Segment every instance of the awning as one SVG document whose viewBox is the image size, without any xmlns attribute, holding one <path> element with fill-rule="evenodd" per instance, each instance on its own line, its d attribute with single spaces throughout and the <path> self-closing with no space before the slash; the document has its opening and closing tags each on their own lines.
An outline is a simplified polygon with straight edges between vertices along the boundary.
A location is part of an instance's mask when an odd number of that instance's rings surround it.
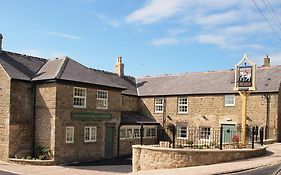
<svg viewBox="0 0 281 175">
<path fill-rule="evenodd" d="M 158 125 L 161 123 L 158 123 L 155 119 L 145 115 L 137 111 L 122 111 L 121 114 L 121 125 L 139 125 L 143 123 L 145 125 Z"/>
</svg>

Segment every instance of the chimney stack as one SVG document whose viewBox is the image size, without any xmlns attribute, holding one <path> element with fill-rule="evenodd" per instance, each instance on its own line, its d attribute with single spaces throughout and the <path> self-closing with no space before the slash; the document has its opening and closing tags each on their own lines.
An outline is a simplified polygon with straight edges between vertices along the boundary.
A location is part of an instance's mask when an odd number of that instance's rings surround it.
<svg viewBox="0 0 281 175">
<path fill-rule="evenodd" d="M 264 63 L 263 67 L 270 67 L 270 57 L 269 59 L 268 54 L 264 59 Z"/>
<path fill-rule="evenodd" d="M 0 34 L 0 55 L 2 52 L 2 41 L 3 37 L 1 33 Z"/>
<path fill-rule="evenodd" d="M 122 57 L 120 56 L 118 57 L 117 58 L 117 62 L 115 66 L 115 73 L 119 75 L 120 76 L 124 76 L 124 64 L 122 62 Z"/>
</svg>

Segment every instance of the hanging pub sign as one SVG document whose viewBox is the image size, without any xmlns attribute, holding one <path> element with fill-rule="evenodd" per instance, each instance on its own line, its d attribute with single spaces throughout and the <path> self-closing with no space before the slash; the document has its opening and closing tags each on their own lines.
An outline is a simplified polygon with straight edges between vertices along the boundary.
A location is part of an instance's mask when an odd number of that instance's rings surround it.
<svg viewBox="0 0 281 175">
<path fill-rule="evenodd" d="M 252 91 L 256 90 L 255 84 L 255 80 L 256 66 L 251 60 L 249 60 L 248 56 L 245 54 L 243 58 L 235 67 L 235 85 L 234 90 L 243 91 Z"/>
</svg>

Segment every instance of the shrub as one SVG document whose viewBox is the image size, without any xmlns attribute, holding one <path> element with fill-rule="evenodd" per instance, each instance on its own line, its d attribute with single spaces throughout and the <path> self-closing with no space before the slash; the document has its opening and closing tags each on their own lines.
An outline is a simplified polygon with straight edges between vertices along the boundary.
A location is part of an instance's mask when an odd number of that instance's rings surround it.
<svg viewBox="0 0 281 175">
<path fill-rule="evenodd" d="M 51 152 L 50 148 L 42 146 L 37 146 L 36 150 L 36 154 L 39 160 L 47 160 L 51 158 Z"/>
</svg>

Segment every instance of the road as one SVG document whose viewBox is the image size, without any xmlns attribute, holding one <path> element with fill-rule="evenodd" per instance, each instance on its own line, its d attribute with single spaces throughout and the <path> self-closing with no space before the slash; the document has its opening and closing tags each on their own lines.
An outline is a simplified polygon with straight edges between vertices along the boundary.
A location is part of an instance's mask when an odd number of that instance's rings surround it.
<svg viewBox="0 0 281 175">
<path fill-rule="evenodd" d="M 17 175 L 19 174 L 10 173 L 5 171 L 1 171 L 0 169 L 0 175 Z"/>
<path fill-rule="evenodd" d="M 233 173 L 230 175 L 281 175 L 281 172 L 277 172 L 277 169 L 278 171 L 281 167 L 281 164 L 277 164 L 273 165 L 264 167 L 251 170 L 241 172 L 237 173 Z"/>
</svg>

